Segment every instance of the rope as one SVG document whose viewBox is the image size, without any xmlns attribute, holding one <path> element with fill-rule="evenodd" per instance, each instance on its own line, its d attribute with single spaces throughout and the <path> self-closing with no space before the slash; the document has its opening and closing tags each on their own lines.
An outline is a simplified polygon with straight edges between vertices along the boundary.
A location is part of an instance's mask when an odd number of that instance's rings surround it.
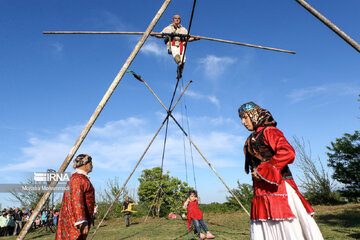
<svg viewBox="0 0 360 240">
<path fill-rule="evenodd" d="M 195 190 L 197 190 L 196 176 L 195 172 L 194 161 L 193 156 L 192 145 L 189 139 L 188 143 L 189 141 L 190 155 L 191 153 L 192 168 L 193 178 L 194 182 Z M 191 137 L 190 131 L 189 120 L 187 111 L 186 98 L 184 97 L 183 99 L 185 112 L 187 127 L 189 137 Z M 181 110 L 182 122 L 182 126 L 184 126 L 183 119 L 183 111 L 182 107 L 183 105 L 181 102 Z M 187 167 L 186 168 L 186 177 L 188 183 L 188 178 Z M 184 87 L 183 80 L 182 82 L 182 88 Z M 183 136 L 183 140 L 185 138 L 184 134 Z M 185 146 L 184 147 L 184 153 L 185 151 Z M 187 166 L 186 164 L 186 162 L 185 162 L 185 166 Z M 185 156 L 185 161 L 186 161 L 186 157 Z M 184 143 L 185 144 L 185 140 Z"/>
<path fill-rule="evenodd" d="M 184 56 L 182 59 L 181 65 L 182 65 L 184 61 L 187 48 L 187 44 L 190 37 L 190 32 L 192 24 L 193 17 L 195 9 L 196 1 L 197 0 L 194 0 L 192 9 L 190 21 L 189 22 L 188 33 L 186 37 L 185 45 Z"/>
<path fill-rule="evenodd" d="M 161 168 L 161 180 L 162 178 L 163 168 L 165 152 L 167 139 L 168 125 L 169 119 L 167 119 L 165 134 L 164 140 L 162 157 Z M 185 43 L 185 46 L 187 46 L 188 41 L 190 37 L 190 32 L 193 18 L 196 2 L 196 0 L 194 0 L 192 9 L 191 16 L 189 23 L 188 32 Z M 180 76 L 177 76 L 177 80 L 175 88 L 173 92 L 172 98 L 168 109 L 171 109 L 173 102 L 174 98 L 176 94 L 180 78 Z M 184 54 L 184 58 L 183 56 L 181 64 L 183 64 L 183 63 L 185 56 L 187 47 L 185 47 Z"/>
<path fill-rule="evenodd" d="M 187 192 L 189 192 L 190 185 L 188 179 L 187 163 L 186 158 L 186 149 L 185 138 L 184 134 L 182 134 L 183 138 L 184 154 L 185 169 L 186 173 L 186 181 L 188 184 L 187 188 Z M 183 111 L 182 107 L 183 105 L 181 102 L 181 110 L 182 124 L 183 126 Z M 187 231 L 188 239 L 189 240 L 190 240 L 190 231 Z M 183 79 L 182 80 L 182 88 L 184 88 Z M 187 229 L 188 227 L 186 223 Z M 190 207 L 189 210 L 191 211 Z M 185 107 L 186 109 L 186 104 Z"/>
<path fill-rule="evenodd" d="M 185 45 L 184 56 L 182 59 L 181 65 L 183 65 L 184 61 L 187 48 L 187 44 L 190 37 L 190 32 L 192 24 L 193 17 L 195 9 L 196 4 L 196 0 L 194 0 L 192 9 L 191 16 L 189 23 L 188 32 Z M 188 231 L 187 230 L 188 234 L 188 240 L 190 240 L 190 232 Z M 180 73 L 180 75 L 179 78 L 181 75 Z"/>
<path fill-rule="evenodd" d="M 186 160 L 185 143 L 185 135 L 183 134 L 184 152 L 185 165 L 186 175 L 186 180 L 188 184 L 188 186 L 187 191 L 189 192 L 190 185 L 189 184 L 188 179 L 187 164 Z M 194 163 L 193 159 L 192 148 L 191 142 L 189 140 L 189 146 L 191 154 L 192 165 L 193 171 L 193 175 L 195 187 L 195 190 L 197 190 L 196 180 L 195 173 Z M 185 97 L 183 98 L 185 113 L 186 111 L 186 116 L 187 124 L 189 135 L 190 137 L 190 130 L 186 104 Z M 181 110 L 182 122 L 182 126 L 184 126 L 183 121 L 183 111 L 182 107 L 183 105 L 181 102 Z M 188 240 L 190 240 L 190 231 L 186 231 L 188 232 Z M 184 88 L 183 78 L 182 81 L 182 88 Z M 189 205 L 189 210 L 191 213 L 191 209 Z M 189 227 L 186 224 L 187 228 Z"/>
<path fill-rule="evenodd" d="M 192 163 L 193 176 L 195 188 L 196 190 L 197 188 L 196 176 L 195 172 L 194 161 L 193 156 L 192 145 L 189 139 L 188 143 L 189 141 L 189 146 L 190 150 Z M 186 104 L 185 106 L 185 111 L 187 122 L 188 134 L 190 138 L 190 130 L 188 117 Z"/>
<path fill-rule="evenodd" d="M 183 139 L 183 143 L 184 157 L 185 170 L 186 176 L 186 182 L 189 183 L 188 178 L 187 162 L 186 154 L 186 150 L 185 137 L 183 133 L 182 135 Z M 183 125 L 184 125 L 183 116 L 183 105 L 181 102 L 181 114 L 182 120 L 181 118 L 182 124 Z M 182 82 L 182 89 L 183 87 L 183 80 Z"/>
<path fill-rule="evenodd" d="M 159 187 L 160 188 L 161 188 L 162 182 L 163 169 L 164 161 L 166 147 L 168 128 L 169 119 L 168 117 L 166 124 L 165 134 L 164 139 L 162 156 L 161 167 L 161 174 L 160 179 L 161 183 Z M 194 0 L 192 9 L 190 21 L 189 22 L 188 33 L 186 38 L 185 45 L 186 46 L 190 37 L 190 32 L 193 18 L 196 2 L 196 0 Z M 174 89 L 171 101 L 168 109 L 171 109 L 173 102 L 174 98 L 176 94 L 180 78 L 181 78 L 181 74 L 178 74 L 177 76 L 177 80 L 176 85 Z M 184 53 L 184 57 L 182 59 L 181 65 L 183 65 L 184 60 L 186 52 L 187 47 L 186 47 L 185 47 Z M 149 210 L 148 216 L 145 218 L 147 219 L 149 215 L 150 211 Z M 168 116 L 170 113 L 172 112 L 168 112 Z M 188 237 L 190 240 L 189 236 Z"/>
</svg>

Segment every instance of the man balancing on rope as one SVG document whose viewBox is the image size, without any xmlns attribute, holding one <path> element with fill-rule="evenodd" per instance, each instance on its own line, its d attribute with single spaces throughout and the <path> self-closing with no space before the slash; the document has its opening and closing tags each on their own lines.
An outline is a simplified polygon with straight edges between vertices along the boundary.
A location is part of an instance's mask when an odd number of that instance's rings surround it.
<svg viewBox="0 0 360 240">
<path fill-rule="evenodd" d="M 280 240 L 323 240 L 322 234 L 312 216 L 315 212 L 310 205 L 300 193 L 294 181 L 288 165 L 294 162 L 295 156 L 295 152 L 280 130 L 276 128 L 277 124 L 270 112 L 261 108 L 253 102 L 249 102 L 242 105 L 238 110 L 242 123 L 248 130 L 252 132 L 246 141 L 244 146 L 245 160 L 245 172 L 252 174 L 254 193 L 251 210 L 251 240 L 273 239 Z"/>
<path fill-rule="evenodd" d="M 76 169 L 67 185 L 68 190 L 64 192 L 61 209 L 60 211 L 57 230 L 55 240 L 85 240 L 88 234 L 93 216 L 95 204 L 95 191 L 89 179 L 88 173 L 92 171 L 93 167 L 92 162 L 92 158 L 86 154 L 80 154 L 75 158 L 73 167 Z"/>
<path fill-rule="evenodd" d="M 165 38 L 164 42 L 165 41 L 167 48 L 169 54 L 172 54 L 173 58 L 178 65 L 178 67 L 181 74 L 186 58 L 184 56 L 186 41 L 186 36 L 188 33 L 187 29 L 181 25 L 181 19 L 180 15 L 175 14 L 177 15 L 174 15 L 172 20 L 171 20 L 173 23 L 163 29 L 161 33 L 164 33 L 162 34 L 150 34 L 159 38 Z M 190 37 L 187 42 L 197 41 L 195 40 L 200 40 L 200 38 L 196 36 L 197 37 Z"/>
</svg>

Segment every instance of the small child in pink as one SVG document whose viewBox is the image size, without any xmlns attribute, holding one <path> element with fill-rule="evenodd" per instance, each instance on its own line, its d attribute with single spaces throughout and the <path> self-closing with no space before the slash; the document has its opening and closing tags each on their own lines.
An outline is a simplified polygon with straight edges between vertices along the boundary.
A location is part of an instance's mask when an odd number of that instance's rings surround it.
<svg viewBox="0 0 360 240">
<path fill-rule="evenodd" d="M 211 239 L 216 237 L 210 233 L 203 219 L 203 214 L 199 208 L 198 205 L 198 198 L 200 202 L 200 199 L 195 190 L 191 190 L 188 194 L 188 199 L 183 203 L 183 207 L 187 210 L 187 223 L 189 231 L 191 231 L 190 227 L 191 221 L 193 222 L 196 229 L 197 234 L 199 234 L 200 239 Z M 206 234 L 206 235 L 201 232 L 201 226 L 202 228 Z"/>
</svg>

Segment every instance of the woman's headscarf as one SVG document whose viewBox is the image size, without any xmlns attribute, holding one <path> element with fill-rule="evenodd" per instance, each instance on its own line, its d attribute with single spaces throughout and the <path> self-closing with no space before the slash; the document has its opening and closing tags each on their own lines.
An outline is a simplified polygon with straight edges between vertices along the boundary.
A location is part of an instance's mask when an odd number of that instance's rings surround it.
<svg viewBox="0 0 360 240">
<path fill-rule="evenodd" d="M 73 163 L 73 168 L 75 169 L 84 165 L 92 161 L 92 157 L 86 154 L 82 154 L 78 155 L 74 160 Z"/>
<path fill-rule="evenodd" d="M 275 126 L 275 128 L 277 124 L 270 112 L 268 110 L 260 108 L 258 105 L 253 102 L 249 102 L 244 104 L 238 109 L 239 115 L 242 119 L 246 113 L 249 117 L 253 125 L 255 131 L 258 127 Z"/>
<path fill-rule="evenodd" d="M 247 139 L 244 146 L 245 160 L 245 171 L 248 175 L 251 162 L 251 155 L 253 156 L 257 156 L 259 157 L 257 153 L 253 150 L 252 144 L 255 144 L 256 135 L 257 135 L 256 129 L 260 127 L 263 127 L 272 126 L 276 127 L 277 123 L 276 122 L 269 111 L 261 108 L 253 102 L 249 102 L 244 104 L 238 109 L 239 115 L 242 119 L 246 113 L 249 117 L 253 125 L 253 131 Z"/>
</svg>

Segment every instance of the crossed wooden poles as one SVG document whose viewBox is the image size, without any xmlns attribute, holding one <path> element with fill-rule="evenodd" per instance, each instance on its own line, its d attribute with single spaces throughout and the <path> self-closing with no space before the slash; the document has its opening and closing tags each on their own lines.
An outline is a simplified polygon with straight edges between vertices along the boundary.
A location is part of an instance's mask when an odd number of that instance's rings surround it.
<svg viewBox="0 0 360 240">
<path fill-rule="evenodd" d="M 151 32 L 171 1 L 172 0 L 165 0 L 163 4 L 153 19 L 130 55 L 108 89 L 86 125 L 70 151 L 63 163 L 57 173 L 63 173 L 66 169 L 90 130 L 117 86 L 128 68 L 138 53 Z M 304 0 L 294 0 L 297 2 L 322 22 L 356 50 L 360 53 L 360 45 L 356 42 L 329 20 L 312 7 Z M 49 190 L 45 193 L 38 203 L 32 214 L 16 239 L 20 240 L 24 239 L 33 222 L 48 198 L 49 198 L 53 188 L 57 185 L 57 181 L 52 181 L 49 186 Z M 163 126 L 170 116 L 183 132 L 192 144 L 223 183 L 228 188 L 229 192 L 233 195 L 240 205 L 244 208 L 240 202 L 204 156 L 196 146 L 185 131 L 171 114 L 171 112 L 174 108 L 169 112 L 159 99 L 157 98 L 160 103 L 161 103 L 168 113 L 166 118 L 146 150 L 146 152 Z M 220 39 L 207 39 L 216 41 Z M 243 210 L 248 213 L 246 209 Z"/>
<path fill-rule="evenodd" d="M 111 209 L 120 196 L 123 190 L 125 189 L 126 185 L 145 155 L 155 139 L 169 117 L 173 119 L 173 120 L 183 133 L 188 139 L 209 166 L 214 172 L 216 175 L 222 182 L 231 194 L 236 200 L 246 213 L 250 216 L 250 215 L 246 208 L 242 204 L 237 197 L 220 176 L 211 164 L 206 158 L 195 144 L 187 133 L 172 114 L 173 111 L 176 106 L 192 81 L 190 80 L 173 106 L 169 111 L 164 104 L 146 82 L 146 81 L 136 74 L 137 73 L 132 72 L 135 78 L 144 83 L 158 101 L 160 103 L 167 113 L 167 115 L 157 131 L 138 161 L 133 170 L 125 182 L 122 187 L 113 200 L 104 216 L 100 222 L 92 235 L 90 239 L 91 240 L 93 239 L 97 231 L 100 227 L 104 220 L 110 212 Z"/>
</svg>

